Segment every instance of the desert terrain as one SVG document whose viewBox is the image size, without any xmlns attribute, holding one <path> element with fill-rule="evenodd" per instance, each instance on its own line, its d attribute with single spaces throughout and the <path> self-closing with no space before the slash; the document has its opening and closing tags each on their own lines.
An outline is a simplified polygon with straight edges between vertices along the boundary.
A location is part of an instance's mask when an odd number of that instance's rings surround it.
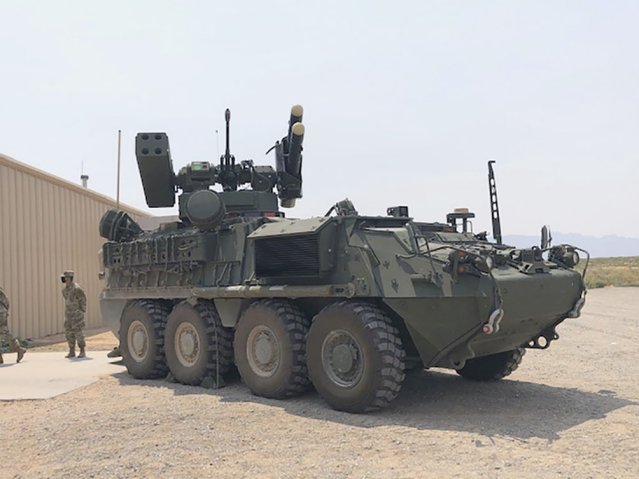
<svg viewBox="0 0 639 479">
<path fill-rule="evenodd" d="M 409 373 L 399 398 L 388 409 L 365 416 L 332 411 L 313 390 L 293 400 L 279 401 L 254 397 L 237 378 L 221 389 L 211 390 L 159 381 L 136 381 L 122 371 L 81 389 L 48 400 L 0 402 L 0 430 L 4 433 L 0 452 L 0 478 L 90 477 L 94 478 L 191 477 L 330 478 L 514 477 L 639 478 L 639 288 L 603 288 L 589 292 L 582 318 L 566 321 L 557 329 L 561 338 L 544 351 L 529 350 L 517 372 L 498 383 L 473 383 L 447 370 L 432 370 Z M 90 348 L 108 349 L 115 340 L 109 333 L 89 342 Z"/>
</svg>

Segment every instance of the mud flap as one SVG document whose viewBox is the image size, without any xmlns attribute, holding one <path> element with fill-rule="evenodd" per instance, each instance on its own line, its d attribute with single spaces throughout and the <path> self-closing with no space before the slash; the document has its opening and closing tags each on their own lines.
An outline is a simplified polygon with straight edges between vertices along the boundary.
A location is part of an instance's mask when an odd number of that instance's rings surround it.
<svg viewBox="0 0 639 479">
<path fill-rule="evenodd" d="M 100 295 L 100 308 L 102 319 L 102 323 L 107 327 L 119 338 L 120 319 L 124 309 L 128 303 L 128 299 L 107 299 Z"/>
</svg>

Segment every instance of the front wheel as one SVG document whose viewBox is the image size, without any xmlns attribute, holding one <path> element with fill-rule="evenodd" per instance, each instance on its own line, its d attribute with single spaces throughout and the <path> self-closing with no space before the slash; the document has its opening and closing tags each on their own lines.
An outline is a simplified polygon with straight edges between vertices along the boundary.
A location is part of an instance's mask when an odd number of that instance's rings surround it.
<svg viewBox="0 0 639 479">
<path fill-rule="evenodd" d="M 315 387 L 321 395 L 334 409 L 357 413 L 373 411 L 388 406 L 398 394 L 405 376 L 404 369 L 405 352 L 398 331 L 393 325 L 391 320 L 383 310 L 371 304 L 359 302 L 344 301 L 326 307 L 315 317 L 309 332 L 307 344 L 307 358 L 309 374 Z"/>
<path fill-rule="evenodd" d="M 463 368 L 456 370 L 459 375 L 467 379 L 479 381 L 497 381 L 509 375 L 519 367 L 526 350 L 522 348 L 516 348 L 516 349 L 478 358 L 471 359 L 466 362 Z"/>
</svg>

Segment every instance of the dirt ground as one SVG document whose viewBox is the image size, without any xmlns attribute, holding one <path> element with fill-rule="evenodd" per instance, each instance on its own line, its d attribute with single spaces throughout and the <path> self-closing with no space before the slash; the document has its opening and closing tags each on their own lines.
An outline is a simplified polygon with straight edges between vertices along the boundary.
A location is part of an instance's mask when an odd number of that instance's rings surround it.
<svg viewBox="0 0 639 479">
<path fill-rule="evenodd" d="M 519 369 L 508 379 L 493 384 L 477 384 L 440 369 L 409 374 L 399 397 L 389 409 L 363 416 L 331 411 L 314 391 L 293 400 L 279 401 L 255 397 L 237 380 L 217 391 L 157 381 L 137 381 L 123 371 L 82 389 L 49 400 L 0 403 L 0 430 L 4 433 L 0 454 L 1 478 L 78 477 L 115 478 L 156 477 L 364 478 L 481 477 L 639 478 L 639 288 L 610 288 L 590 291 L 582 318 L 566 321 L 559 329 L 560 339 L 545 351 L 528 351 Z M 114 340 L 107 333 L 100 341 Z"/>
</svg>

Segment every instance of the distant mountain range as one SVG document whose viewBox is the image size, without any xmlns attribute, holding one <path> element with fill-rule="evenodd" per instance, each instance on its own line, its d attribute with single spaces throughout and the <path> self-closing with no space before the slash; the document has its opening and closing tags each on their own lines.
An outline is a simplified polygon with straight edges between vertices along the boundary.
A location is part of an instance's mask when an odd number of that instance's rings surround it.
<svg viewBox="0 0 639 479">
<path fill-rule="evenodd" d="M 552 244 L 556 245 L 564 243 L 573 245 L 581 248 L 589 252 L 592 257 L 616 257 L 639 256 L 639 238 L 628 238 L 615 235 L 608 235 L 601 237 L 589 236 L 578 234 L 567 234 L 556 232 L 552 232 L 553 239 Z M 507 235 L 503 237 L 503 243 L 509 245 L 522 248 L 540 245 L 540 236 L 524 235 Z M 138 220 L 141 227 L 145 230 L 152 230 L 158 227 L 162 223 L 177 221 L 179 220 L 178 216 L 155 216 L 147 218 L 141 218 Z M 488 240 L 492 241 L 491 236 Z"/>
<path fill-rule="evenodd" d="M 615 235 L 608 235 L 601 237 L 589 236 L 578 234 L 567 234 L 556 232 L 552 233 L 553 239 L 552 244 L 560 244 L 565 243 L 577 246 L 589 252 L 592 257 L 614 257 L 639 256 L 639 238 L 628 238 Z M 503 239 L 503 243 L 518 247 L 529 247 L 535 245 L 539 246 L 540 242 L 540 236 L 516 235 L 506 235 Z"/>
</svg>

